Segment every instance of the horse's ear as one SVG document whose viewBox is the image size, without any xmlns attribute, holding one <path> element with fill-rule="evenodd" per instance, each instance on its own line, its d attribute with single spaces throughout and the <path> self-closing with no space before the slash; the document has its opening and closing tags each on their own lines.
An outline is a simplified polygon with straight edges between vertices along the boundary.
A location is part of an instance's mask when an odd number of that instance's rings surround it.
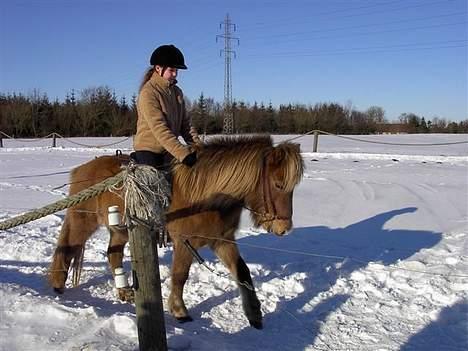
<svg viewBox="0 0 468 351">
<path fill-rule="evenodd" d="M 268 158 L 268 162 L 270 165 L 279 166 L 284 160 L 286 156 L 286 152 L 285 151 L 280 145 L 277 146 L 272 148 L 267 157 Z"/>
<path fill-rule="evenodd" d="M 273 148 L 269 156 L 269 160 L 271 164 L 278 165 L 280 165 L 285 159 L 288 155 L 295 154 L 300 154 L 300 145 L 296 143 L 284 142 L 285 143 L 280 143 L 280 144 Z"/>
<path fill-rule="evenodd" d="M 289 142 L 286 144 L 291 151 L 292 152 L 296 154 L 300 154 L 301 150 L 300 149 L 300 144 L 296 143 L 291 143 Z"/>
</svg>

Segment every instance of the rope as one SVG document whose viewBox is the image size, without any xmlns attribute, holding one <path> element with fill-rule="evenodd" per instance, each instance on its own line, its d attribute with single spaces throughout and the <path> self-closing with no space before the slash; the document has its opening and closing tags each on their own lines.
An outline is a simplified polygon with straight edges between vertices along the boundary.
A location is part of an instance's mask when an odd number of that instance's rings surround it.
<svg viewBox="0 0 468 351">
<path fill-rule="evenodd" d="M 7 138 L 12 139 L 23 142 L 35 142 L 49 138 L 49 137 L 54 135 L 56 133 L 51 133 L 47 135 L 44 137 L 34 139 L 30 139 L 14 138 L 2 132 L 0 132 L 2 134 L 6 136 Z"/>
<path fill-rule="evenodd" d="M 131 218 L 135 217 L 144 220 L 151 220 L 156 225 L 158 229 L 164 228 L 165 224 L 164 219 L 160 214 L 164 213 L 169 203 L 170 186 L 164 176 L 164 173 L 150 166 L 140 165 L 131 165 L 116 175 L 92 186 L 78 193 L 41 208 L 13 218 L 0 223 L 0 230 L 6 230 L 19 225 L 38 219 L 67 208 L 71 207 L 107 191 L 115 192 L 120 191 L 125 187 L 125 212 Z M 120 183 L 122 183 L 121 187 L 116 186 Z"/>
<path fill-rule="evenodd" d="M 80 180 L 78 181 L 65 183 L 61 185 L 55 186 L 57 187 L 52 188 L 52 190 L 56 190 L 60 189 L 69 185 L 75 184 L 79 184 L 85 182 L 93 181 L 99 179 L 105 179 L 106 177 L 107 176 L 103 176 L 99 177 L 95 177 L 87 179 Z"/>
<path fill-rule="evenodd" d="M 0 222 L 0 230 L 6 230 L 35 220 L 64 209 L 69 208 L 109 190 L 117 184 L 122 182 L 124 177 L 125 172 L 120 172 L 120 173 L 88 188 L 78 193 L 36 210 L 10 219 L 2 222 Z"/>
<path fill-rule="evenodd" d="M 7 134 L 2 131 L 0 131 L 0 134 L 10 139 L 15 139 L 13 137 Z"/>
<path fill-rule="evenodd" d="M 94 148 L 98 148 L 107 147 L 119 144 L 124 142 L 130 139 L 132 137 L 130 136 L 125 138 L 125 139 L 115 142 L 107 144 L 97 145 L 91 145 L 77 142 L 73 141 L 70 139 L 66 138 L 61 135 L 57 133 L 53 133 L 57 136 L 67 141 L 72 144 L 74 144 L 80 146 Z"/>
<path fill-rule="evenodd" d="M 70 209 L 69 211 L 80 213 L 85 213 L 98 215 L 96 214 L 102 214 L 102 211 L 97 211 L 78 209 Z M 9 210 L 15 210 L 28 211 L 32 211 L 35 209 L 31 208 L 24 208 L 26 207 L 21 208 L 17 207 L 18 208 L 12 207 L 2 207 L 2 209 Z M 466 257 L 468 257 L 467 255 Z"/>
<path fill-rule="evenodd" d="M 16 179 L 29 178 L 40 177 L 44 177 L 56 175 L 66 174 L 70 173 L 70 170 L 66 171 L 64 171 L 49 173 L 40 174 L 32 175 L 10 176 L 12 177 L 2 178 L 5 179 Z"/>
<path fill-rule="evenodd" d="M 126 137 L 125 139 L 115 142 L 107 144 L 99 145 L 92 145 L 76 142 L 59 134 L 54 132 L 49 134 L 44 137 L 39 138 L 35 139 L 27 139 L 15 138 L 7 134 L 0 130 L 0 134 L 6 137 L 7 138 L 17 140 L 23 142 L 35 142 L 55 136 L 65 140 L 72 144 L 74 144 L 80 146 L 92 148 L 98 148 L 107 147 L 119 144 L 124 142 L 130 139 L 133 136 Z"/>
<path fill-rule="evenodd" d="M 311 134 L 318 133 L 332 136 L 344 139 L 361 142 L 367 143 L 387 145 L 402 146 L 443 146 L 448 145 L 467 144 L 468 140 L 466 141 L 449 142 L 443 143 L 399 143 L 381 142 L 362 139 L 358 138 L 339 135 L 319 130 L 312 130 L 298 136 L 285 140 L 289 142 L 303 137 Z"/>
<path fill-rule="evenodd" d="M 296 137 L 290 138 L 285 140 L 285 142 L 290 142 L 294 140 L 296 140 L 308 135 L 316 133 L 316 132 L 318 133 L 322 132 L 319 130 L 311 130 L 307 132 Z M 280 144 L 278 143 L 280 142 L 276 143 L 274 144 Z"/>
<path fill-rule="evenodd" d="M 209 271 L 214 274 L 221 278 L 230 279 L 234 280 L 237 284 L 244 286 L 249 290 L 255 292 L 255 288 L 250 284 L 246 281 L 242 282 L 237 279 L 231 274 L 232 275 L 227 275 L 216 272 L 215 270 L 208 266 L 206 262 L 197 251 L 190 243 L 187 238 L 184 242 L 184 243 L 189 251 L 192 255 L 197 261 L 198 263 Z"/>
<path fill-rule="evenodd" d="M 290 138 L 284 141 L 289 142 L 303 137 L 309 135 L 316 133 L 327 135 L 349 140 L 360 142 L 368 143 L 385 145 L 404 146 L 442 146 L 462 144 L 468 144 L 468 140 L 466 141 L 462 141 L 439 143 L 400 143 L 382 142 L 367 140 L 359 138 L 340 135 L 320 130 L 314 129 L 300 135 L 296 137 Z M 119 144 L 128 140 L 133 136 L 126 137 L 125 139 L 115 142 L 106 144 L 98 145 L 92 145 L 76 142 L 59 134 L 54 132 L 44 137 L 37 139 L 15 139 L 24 142 L 33 142 L 44 139 L 54 135 L 59 137 L 67 141 L 72 144 L 85 147 L 94 148 L 98 148 L 107 147 Z M 14 139 L 14 138 L 5 133 L 0 130 L 0 134 L 1 134 L 10 139 Z"/>
<path fill-rule="evenodd" d="M 125 179 L 125 193 L 124 197 L 125 205 L 125 214 L 130 220 L 136 218 L 144 222 L 151 222 L 156 230 L 160 231 L 165 228 L 165 219 L 163 215 L 166 211 L 169 204 L 170 191 L 170 186 L 164 175 L 164 172 L 158 170 L 152 166 L 142 165 L 137 166 L 130 162 Z"/>
</svg>

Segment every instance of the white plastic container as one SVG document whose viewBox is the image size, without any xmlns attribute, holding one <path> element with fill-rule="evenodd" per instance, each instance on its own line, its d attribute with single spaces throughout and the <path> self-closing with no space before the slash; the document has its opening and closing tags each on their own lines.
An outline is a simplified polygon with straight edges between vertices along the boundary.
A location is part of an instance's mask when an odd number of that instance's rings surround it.
<svg viewBox="0 0 468 351">
<path fill-rule="evenodd" d="M 117 267 L 114 272 L 115 286 L 117 288 L 124 288 L 129 286 L 126 274 L 123 268 L 121 267 Z"/>
<path fill-rule="evenodd" d="M 117 206 L 110 206 L 108 209 L 108 222 L 109 226 L 116 226 L 120 224 L 120 218 L 119 207 Z"/>
</svg>

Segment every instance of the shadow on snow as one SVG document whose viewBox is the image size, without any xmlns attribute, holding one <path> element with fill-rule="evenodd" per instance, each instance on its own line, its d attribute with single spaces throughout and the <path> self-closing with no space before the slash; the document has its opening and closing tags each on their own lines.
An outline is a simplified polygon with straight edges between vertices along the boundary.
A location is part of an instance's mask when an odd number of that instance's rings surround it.
<svg viewBox="0 0 468 351">
<path fill-rule="evenodd" d="M 467 335 L 468 327 L 468 300 L 465 299 L 449 307 L 444 308 L 440 313 L 437 320 L 429 324 L 418 333 L 412 336 L 399 351 L 424 351 L 434 349 L 435 345 L 438 350 L 457 351 L 468 350 L 468 339 Z"/>
<path fill-rule="evenodd" d="M 197 319 L 193 325 L 184 325 L 184 329 L 195 332 L 201 328 L 213 331 L 211 342 L 217 342 L 220 350 L 235 350 L 240 347 L 236 340 L 240 341 L 244 350 L 246 344 L 251 350 L 266 349 L 301 350 L 310 345 L 314 345 L 328 316 L 348 300 L 349 296 L 345 294 L 328 294 L 330 289 L 340 277 L 347 278 L 352 273 L 367 266 L 371 261 L 388 266 L 410 257 L 421 250 L 431 248 L 442 239 L 441 233 L 411 230 L 388 230 L 383 228 L 386 222 L 396 216 L 415 212 L 417 208 L 411 207 L 382 213 L 344 228 L 330 228 L 322 226 L 297 228 L 289 236 L 280 238 L 270 234 L 246 237 L 237 241 L 243 257 L 248 264 L 260 264 L 266 276 L 253 275 L 253 279 L 260 299 L 264 303 L 269 294 L 262 289 L 262 285 L 277 277 L 283 278 L 296 273 L 305 273 L 301 283 L 304 290 L 293 298 L 284 297 L 277 303 L 275 311 L 264 315 L 264 328 L 261 332 L 247 326 L 236 334 L 224 333 L 214 328 L 210 319 L 199 319 L 202 314 L 228 299 L 238 295 L 231 292 L 208 299 L 188 311 Z M 283 250 L 306 252 L 315 254 L 345 257 L 347 259 L 315 257 L 289 252 L 281 252 L 247 246 L 254 245 Z M 324 291 L 326 297 L 313 307 L 308 303 Z M 240 312 L 231 318 L 243 318 L 246 326 L 248 323 Z M 282 345 L 277 344 L 279 340 L 285 340 Z M 282 339 L 278 337 L 279 333 L 286 336 Z"/>
<path fill-rule="evenodd" d="M 253 275 L 260 300 L 268 299 L 268 292 L 263 292 L 262 285 L 275 278 L 283 278 L 296 273 L 304 273 L 301 283 L 304 290 L 295 297 L 289 299 L 284 297 L 277 303 L 275 311 L 264 315 L 265 328 L 261 331 L 247 327 L 235 333 L 225 333 L 214 327 L 210 318 L 200 318 L 203 312 L 209 311 L 216 306 L 238 295 L 236 291 L 230 291 L 210 298 L 193 307 L 189 312 L 198 319 L 191 323 L 182 325 L 187 332 L 196 332 L 202 330 L 211 337 L 192 339 L 201 345 L 191 345 L 195 348 L 216 345 L 221 350 L 236 350 L 241 346 L 252 350 L 265 349 L 301 350 L 309 345 L 313 345 L 320 334 L 320 328 L 329 316 L 348 300 L 349 296 L 345 294 L 335 294 L 324 299 L 312 308 L 302 309 L 321 293 L 328 291 L 340 277 L 346 278 L 353 272 L 365 267 L 371 262 L 377 262 L 387 266 L 408 258 L 421 250 L 431 248 L 441 240 L 441 233 L 426 231 L 404 230 L 388 230 L 383 228 L 386 222 L 396 216 L 414 212 L 417 208 L 411 207 L 382 213 L 344 228 L 330 228 L 322 226 L 297 228 L 289 236 L 281 238 L 268 234 L 247 237 L 237 240 L 241 253 L 247 263 L 261 265 L 263 271 L 268 273 L 264 276 Z M 72 306 L 77 299 L 91 306 L 98 306 L 97 315 L 109 316 L 117 312 L 134 312 L 133 305 L 119 304 L 87 294 L 83 296 L 83 289 L 108 279 L 111 274 L 103 272 L 80 285 L 77 289 L 68 289 L 63 298 L 56 302 Z M 45 296 L 55 296 L 46 285 L 44 275 L 35 273 L 22 273 L 15 269 L 0 268 L 0 283 L 14 283 L 28 287 Z M 429 335 L 440 335 L 442 329 L 450 327 L 451 323 L 435 322 L 410 339 L 403 350 L 420 350 L 412 345 L 424 344 Z M 445 309 L 441 314 L 441 322 L 466 312 L 466 304 Z M 282 252 L 246 246 L 253 245 L 283 250 L 307 252 L 315 254 L 346 257 L 348 259 L 316 257 L 289 252 Z M 40 266 L 47 267 L 49 263 L 37 263 L 0 260 L 0 265 L 31 266 Z M 170 344 L 190 343 L 185 335 L 172 335 Z M 168 331 L 182 327 L 167 315 L 166 326 Z M 172 255 L 163 254 L 160 258 L 161 265 L 168 265 Z M 91 263 L 85 262 L 84 267 L 107 265 L 107 262 Z M 279 333 L 286 336 L 282 345 L 278 345 Z M 240 312 L 231 318 L 244 318 L 246 327 L 248 323 Z M 206 255 L 204 250 L 203 255 L 213 259 L 213 254 Z"/>
</svg>

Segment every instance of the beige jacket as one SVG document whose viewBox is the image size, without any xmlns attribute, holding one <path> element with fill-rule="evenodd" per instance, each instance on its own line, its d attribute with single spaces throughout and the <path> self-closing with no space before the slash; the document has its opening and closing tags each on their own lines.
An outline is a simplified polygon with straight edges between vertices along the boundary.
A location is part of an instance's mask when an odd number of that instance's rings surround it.
<svg viewBox="0 0 468 351">
<path fill-rule="evenodd" d="M 181 161 L 192 151 L 189 147 L 183 144 L 178 140 L 178 136 L 182 136 L 187 143 L 194 141 L 190 132 L 191 124 L 186 112 L 185 104 L 182 91 L 175 85 L 171 85 L 170 82 L 154 73 L 150 79 L 145 83 L 138 96 L 137 107 L 138 117 L 136 134 L 134 138 L 134 149 L 138 151 L 146 150 L 158 153 L 168 152 L 178 160 Z"/>
</svg>

